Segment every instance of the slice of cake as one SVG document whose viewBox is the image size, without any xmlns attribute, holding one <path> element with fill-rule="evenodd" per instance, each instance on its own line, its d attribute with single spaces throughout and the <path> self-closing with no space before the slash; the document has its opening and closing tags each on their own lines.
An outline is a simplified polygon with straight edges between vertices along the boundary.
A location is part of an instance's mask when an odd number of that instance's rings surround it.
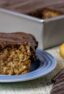
<svg viewBox="0 0 64 94">
<path fill-rule="evenodd" d="M 38 45 L 38 43 L 33 35 L 21 32 L 17 32 L 15 33 L 0 33 L 0 74 L 10 74 L 8 75 L 23 74 L 29 72 L 30 70 L 31 63 L 35 60 L 35 52 Z"/>
</svg>

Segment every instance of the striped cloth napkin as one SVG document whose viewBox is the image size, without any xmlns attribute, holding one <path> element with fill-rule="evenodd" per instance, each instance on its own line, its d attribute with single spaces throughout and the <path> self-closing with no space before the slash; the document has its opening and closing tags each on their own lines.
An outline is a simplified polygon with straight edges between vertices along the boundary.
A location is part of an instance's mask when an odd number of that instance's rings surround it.
<svg viewBox="0 0 64 94">
<path fill-rule="evenodd" d="M 64 94 L 64 69 L 63 69 L 56 75 L 58 76 L 54 77 L 53 81 L 54 83 L 53 87 L 51 91 L 51 94 Z"/>
</svg>

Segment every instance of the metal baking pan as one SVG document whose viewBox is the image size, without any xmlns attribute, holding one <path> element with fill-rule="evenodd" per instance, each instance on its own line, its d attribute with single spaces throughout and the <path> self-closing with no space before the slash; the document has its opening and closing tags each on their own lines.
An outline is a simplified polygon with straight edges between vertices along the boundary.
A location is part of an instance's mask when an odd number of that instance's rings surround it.
<svg viewBox="0 0 64 94">
<path fill-rule="evenodd" d="M 0 8 L 0 32 L 17 32 L 15 31 L 27 32 L 33 34 L 36 38 L 38 40 L 39 46 L 40 49 L 44 49 L 55 46 L 63 42 L 64 42 L 64 23 L 63 25 L 64 21 L 64 15 L 63 15 L 56 17 L 48 19 L 41 19 L 33 17 L 20 13 L 18 13 L 7 10 Z"/>
</svg>

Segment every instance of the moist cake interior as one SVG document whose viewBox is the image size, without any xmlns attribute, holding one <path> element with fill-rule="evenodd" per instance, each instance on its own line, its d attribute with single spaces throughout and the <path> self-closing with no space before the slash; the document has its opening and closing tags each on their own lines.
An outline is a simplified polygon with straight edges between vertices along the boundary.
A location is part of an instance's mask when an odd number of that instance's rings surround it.
<svg viewBox="0 0 64 94">
<path fill-rule="evenodd" d="M 26 45 L 21 45 L 17 47 L 12 47 L 14 48 L 10 47 L 8 47 L 4 48 L 1 52 L 0 50 L 0 74 L 22 74 L 28 72 L 30 69 L 31 61 L 30 57 L 31 59 L 31 53 L 32 55 L 31 51 L 30 46 Z"/>
</svg>

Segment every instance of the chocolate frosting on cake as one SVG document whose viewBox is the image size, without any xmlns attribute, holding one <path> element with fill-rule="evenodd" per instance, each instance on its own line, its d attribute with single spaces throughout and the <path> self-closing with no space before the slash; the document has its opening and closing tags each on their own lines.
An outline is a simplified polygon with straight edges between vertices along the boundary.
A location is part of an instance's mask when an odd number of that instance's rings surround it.
<svg viewBox="0 0 64 94">
<path fill-rule="evenodd" d="M 29 45 L 35 50 L 37 48 L 38 44 L 38 43 L 33 35 L 27 33 L 21 32 L 16 32 L 14 33 L 0 33 L 0 49 L 2 49 L 8 46 L 12 46 L 12 47 L 16 45 L 28 44 Z"/>
</svg>

